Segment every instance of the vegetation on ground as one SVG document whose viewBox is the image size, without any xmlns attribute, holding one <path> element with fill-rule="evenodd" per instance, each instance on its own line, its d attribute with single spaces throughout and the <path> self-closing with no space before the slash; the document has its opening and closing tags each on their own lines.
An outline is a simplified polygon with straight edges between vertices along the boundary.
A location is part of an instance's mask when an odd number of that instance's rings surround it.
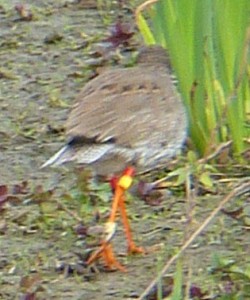
<svg viewBox="0 0 250 300">
<path fill-rule="evenodd" d="M 169 51 L 182 96 L 188 108 L 191 140 L 185 152 L 164 169 L 138 177 L 137 182 L 149 193 L 139 197 L 132 191 L 128 198 L 128 209 L 136 241 L 150 251 L 146 256 L 127 257 L 120 225 L 114 238 L 115 252 L 129 271 L 125 274 L 118 272 L 107 272 L 99 262 L 92 268 L 86 268 L 84 262 L 90 250 L 98 245 L 101 231 L 109 213 L 111 193 L 108 184 L 97 185 L 85 171 L 69 168 L 40 170 L 39 166 L 64 143 L 63 123 L 78 91 L 86 81 L 96 75 L 96 68 L 107 64 L 130 63 L 125 59 L 128 52 L 139 47 L 142 39 L 131 26 L 135 7 L 134 1 L 118 1 L 118 5 L 110 1 L 47 1 L 31 1 L 31 6 L 20 4 L 16 5 L 16 1 L 2 1 L 0 5 L 1 25 L 0 109 L 1 129 L 0 216 L 0 299 L 34 299 L 203 299 L 237 300 L 250 298 L 249 228 L 250 224 L 249 179 L 249 114 L 248 5 L 248 1 L 225 1 L 216 3 L 217 14 L 212 13 L 211 1 L 160 1 L 149 9 L 138 10 L 137 19 L 147 42 L 156 42 L 164 45 Z M 114 50 L 100 52 L 100 42 L 119 47 Z M 167 18 L 167 32 L 155 33 L 165 27 L 166 15 L 170 12 L 171 16 Z M 191 4 L 198 6 L 192 10 Z"/>
</svg>

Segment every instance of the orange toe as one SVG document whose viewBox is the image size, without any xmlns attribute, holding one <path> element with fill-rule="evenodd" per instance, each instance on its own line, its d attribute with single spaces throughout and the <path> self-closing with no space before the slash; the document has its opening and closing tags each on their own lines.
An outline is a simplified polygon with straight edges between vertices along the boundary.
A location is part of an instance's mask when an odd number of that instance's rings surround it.
<svg viewBox="0 0 250 300">
<path fill-rule="evenodd" d="M 102 253 L 102 257 L 107 268 L 111 270 L 115 270 L 117 269 L 123 272 L 126 272 L 126 268 L 120 264 L 120 263 L 116 258 L 113 251 L 112 247 L 109 243 Z"/>
<path fill-rule="evenodd" d="M 112 247 L 112 245 L 106 242 L 103 242 L 103 243 L 90 257 L 87 261 L 87 265 L 91 265 L 93 263 L 101 259 L 103 260 L 106 267 L 111 270 L 119 270 L 125 272 L 126 272 L 126 268 L 119 263 L 114 254 Z"/>
<path fill-rule="evenodd" d="M 145 254 L 146 252 L 143 247 L 137 247 L 135 244 L 131 243 L 133 244 L 129 244 L 128 247 L 128 253 L 131 254 Z"/>
</svg>

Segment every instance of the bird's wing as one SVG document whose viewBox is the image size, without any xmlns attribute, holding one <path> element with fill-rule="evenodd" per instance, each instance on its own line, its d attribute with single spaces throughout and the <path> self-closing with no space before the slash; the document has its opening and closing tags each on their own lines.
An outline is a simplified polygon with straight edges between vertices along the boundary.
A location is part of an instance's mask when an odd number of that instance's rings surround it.
<svg viewBox="0 0 250 300">
<path fill-rule="evenodd" d="M 102 143 L 113 141 L 119 145 L 127 147 L 133 147 L 144 143 L 149 140 L 153 143 L 160 140 L 164 143 L 171 131 L 175 134 L 175 128 L 182 116 L 176 117 L 178 111 L 182 114 L 182 106 L 181 101 L 177 95 L 170 75 L 167 72 L 167 68 L 158 68 L 152 66 L 146 70 L 140 67 L 128 69 L 115 69 L 105 72 L 87 84 L 80 93 L 66 123 L 66 132 L 69 137 L 82 136 L 88 139 L 94 139 L 98 143 Z"/>
</svg>

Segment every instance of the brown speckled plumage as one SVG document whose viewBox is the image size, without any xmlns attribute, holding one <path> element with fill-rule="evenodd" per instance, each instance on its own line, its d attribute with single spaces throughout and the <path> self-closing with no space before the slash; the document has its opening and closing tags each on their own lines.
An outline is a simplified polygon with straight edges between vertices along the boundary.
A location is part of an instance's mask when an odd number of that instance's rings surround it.
<svg viewBox="0 0 250 300">
<path fill-rule="evenodd" d="M 138 170 L 149 170 L 165 163 L 179 151 L 186 136 L 187 124 L 185 109 L 172 81 L 165 49 L 158 46 L 144 48 L 138 58 L 138 65 L 130 68 L 113 68 L 105 71 L 100 75 L 86 84 L 77 97 L 76 104 L 73 108 L 66 123 L 66 134 L 70 142 L 43 165 L 46 166 L 52 164 L 56 165 L 72 160 L 85 165 L 90 165 L 96 173 L 101 175 L 121 172 L 128 164 L 135 164 Z"/>
</svg>

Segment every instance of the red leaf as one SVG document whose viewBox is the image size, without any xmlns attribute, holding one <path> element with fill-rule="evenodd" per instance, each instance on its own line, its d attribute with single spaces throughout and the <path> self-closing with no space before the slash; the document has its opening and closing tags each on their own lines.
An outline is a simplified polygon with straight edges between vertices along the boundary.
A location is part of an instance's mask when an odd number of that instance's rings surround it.
<svg viewBox="0 0 250 300">
<path fill-rule="evenodd" d="M 119 19 L 111 28 L 111 35 L 104 41 L 109 42 L 114 46 L 112 47 L 117 47 L 121 44 L 126 44 L 131 38 L 134 34 L 134 33 L 131 29 L 131 28 L 130 24 L 126 23 L 122 23 Z"/>
<path fill-rule="evenodd" d="M 0 185 L 0 197 L 6 195 L 8 192 L 8 187 L 5 185 Z"/>
<path fill-rule="evenodd" d="M 0 210 L 4 204 L 8 201 L 8 187 L 5 185 L 0 185 Z"/>
</svg>

